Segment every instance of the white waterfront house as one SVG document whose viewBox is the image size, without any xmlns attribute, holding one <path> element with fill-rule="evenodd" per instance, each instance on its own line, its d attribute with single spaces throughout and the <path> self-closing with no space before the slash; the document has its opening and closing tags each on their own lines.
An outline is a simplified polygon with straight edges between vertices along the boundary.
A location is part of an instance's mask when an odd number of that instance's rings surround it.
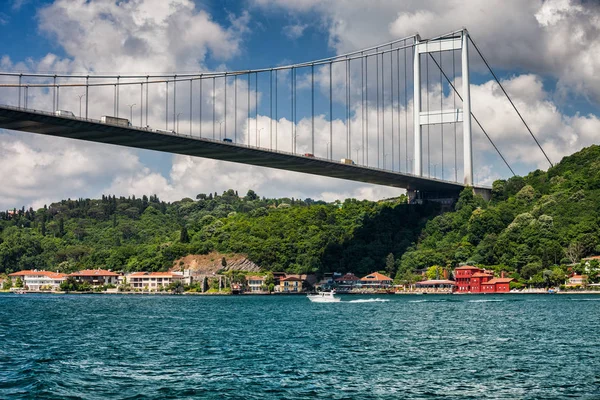
<svg viewBox="0 0 600 400">
<path fill-rule="evenodd" d="M 176 281 L 183 281 L 184 277 L 182 273 L 172 272 L 134 272 L 127 275 L 126 276 L 127 283 L 131 285 L 132 288 L 147 291 L 158 291 Z"/>
<path fill-rule="evenodd" d="M 25 270 L 9 274 L 9 277 L 12 279 L 14 287 L 16 279 L 20 278 L 23 282 L 23 289 L 31 291 L 51 290 L 54 291 L 59 289 L 61 283 L 67 279 L 68 275 L 56 272 L 35 269 L 33 270 Z"/>
</svg>

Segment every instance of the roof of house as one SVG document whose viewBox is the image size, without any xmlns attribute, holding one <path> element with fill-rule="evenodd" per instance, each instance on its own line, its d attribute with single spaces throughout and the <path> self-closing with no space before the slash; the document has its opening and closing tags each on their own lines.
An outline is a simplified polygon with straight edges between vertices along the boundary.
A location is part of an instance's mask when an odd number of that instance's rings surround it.
<svg viewBox="0 0 600 400">
<path fill-rule="evenodd" d="M 570 277 L 570 279 L 583 279 L 587 277 L 588 276 L 580 275 L 572 275 L 574 276 Z"/>
<path fill-rule="evenodd" d="M 581 259 L 583 260 L 600 260 L 600 255 L 595 255 L 597 256 L 592 256 Z"/>
<path fill-rule="evenodd" d="M 455 268 L 455 270 L 482 270 L 479 268 L 474 266 L 470 266 L 467 265 L 463 266 Z"/>
<path fill-rule="evenodd" d="M 334 280 L 337 282 L 338 281 L 359 281 L 360 279 L 355 275 L 351 273 L 348 273 Z"/>
<path fill-rule="evenodd" d="M 514 279 L 512 278 L 495 278 L 491 280 L 483 284 L 486 284 L 484 285 L 503 283 L 508 283 L 512 281 Z"/>
<path fill-rule="evenodd" d="M 294 276 L 291 276 L 281 279 L 281 281 L 303 281 L 302 279 Z"/>
<path fill-rule="evenodd" d="M 362 281 L 392 281 L 392 279 L 378 272 L 374 272 L 360 279 Z"/>
<path fill-rule="evenodd" d="M 57 279 L 69 276 L 68 275 L 62 273 L 43 270 L 22 270 L 8 275 L 11 277 L 15 277 L 36 276 L 45 276 L 53 279 Z"/>
<path fill-rule="evenodd" d="M 494 275 L 490 274 L 481 272 L 477 272 L 470 276 L 472 277 L 491 277 Z"/>
<path fill-rule="evenodd" d="M 88 277 L 93 276 L 111 276 L 115 277 L 120 275 L 116 273 L 108 270 L 99 269 L 95 269 L 91 270 L 87 269 L 89 270 L 83 270 L 72 273 L 71 276 L 84 276 Z"/>
<path fill-rule="evenodd" d="M 424 281 L 416 282 L 416 285 L 422 286 L 435 285 L 445 284 L 448 285 L 455 285 L 455 282 L 450 280 L 428 280 Z"/>
</svg>

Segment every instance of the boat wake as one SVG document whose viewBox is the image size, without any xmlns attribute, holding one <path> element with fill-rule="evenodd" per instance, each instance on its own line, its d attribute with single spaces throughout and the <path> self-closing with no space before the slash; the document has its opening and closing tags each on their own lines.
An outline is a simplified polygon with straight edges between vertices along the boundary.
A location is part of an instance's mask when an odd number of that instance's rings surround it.
<svg viewBox="0 0 600 400">
<path fill-rule="evenodd" d="M 381 302 L 388 302 L 391 300 L 387 299 L 376 298 L 374 299 L 361 299 L 346 301 L 349 303 L 362 303 Z"/>
</svg>

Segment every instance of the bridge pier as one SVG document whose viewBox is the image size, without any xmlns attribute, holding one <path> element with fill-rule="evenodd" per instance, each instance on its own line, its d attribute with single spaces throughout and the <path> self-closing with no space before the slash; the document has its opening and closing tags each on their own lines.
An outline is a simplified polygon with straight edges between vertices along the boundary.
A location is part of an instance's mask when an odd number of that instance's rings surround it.
<svg viewBox="0 0 600 400">
<path fill-rule="evenodd" d="M 458 199 L 461 191 L 423 191 L 412 189 L 407 189 L 408 204 L 421 204 L 426 201 L 438 202 L 445 206 L 452 206 Z M 491 198 L 491 189 L 487 188 L 472 188 L 473 194 L 481 196 L 485 201 L 489 201 Z"/>
</svg>

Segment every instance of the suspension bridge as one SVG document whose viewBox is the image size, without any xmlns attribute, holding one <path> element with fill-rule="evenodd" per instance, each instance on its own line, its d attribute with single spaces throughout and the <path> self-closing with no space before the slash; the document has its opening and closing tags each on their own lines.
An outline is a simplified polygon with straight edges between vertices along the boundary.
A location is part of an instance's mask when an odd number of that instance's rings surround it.
<svg viewBox="0 0 600 400">
<path fill-rule="evenodd" d="M 465 186 L 469 186 L 482 195 L 489 196 L 490 189 L 474 181 L 472 121 L 479 128 L 512 175 L 513 170 L 471 108 L 469 47 L 473 48 L 487 67 L 539 149 L 545 152 L 466 29 L 427 39 L 415 35 L 380 45 L 320 60 L 260 69 L 219 72 L 193 72 L 149 74 L 35 73 L 12 71 L 0 72 L 0 128 L 87 141 L 221 160 L 407 189 L 411 201 L 416 202 L 426 199 L 451 202 Z"/>
</svg>

